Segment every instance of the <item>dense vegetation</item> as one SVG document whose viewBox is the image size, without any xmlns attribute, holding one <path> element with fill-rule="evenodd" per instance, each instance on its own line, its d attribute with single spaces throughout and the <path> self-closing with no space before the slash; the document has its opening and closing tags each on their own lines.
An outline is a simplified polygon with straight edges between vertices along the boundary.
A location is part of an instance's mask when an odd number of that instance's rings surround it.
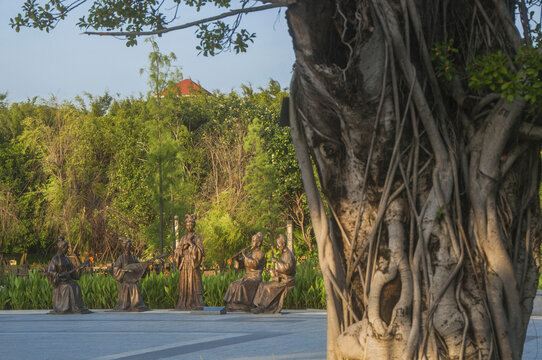
<svg viewBox="0 0 542 360">
<path fill-rule="evenodd" d="M 298 169 L 288 127 L 279 127 L 280 103 L 286 92 L 272 79 L 267 88 L 256 90 L 244 85 L 242 94 L 203 94 L 195 96 L 179 96 L 173 91 L 166 91 L 163 96 L 117 99 L 108 95 L 77 98 L 74 102 L 58 104 L 53 101 L 34 99 L 21 103 L 0 102 L 0 252 L 5 254 L 28 253 L 51 254 L 58 234 L 65 235 L 73 251 L 95 255 L 98 261 L 110 262 L 119 252 L 118 236 L 129 236 L 133 241 L 139 255 L 143 256 L 159 248 L 160 230 L 160 208 L 163 208 L 164 247 L 173 245 L 174 237 L 172 228 L 174 216 L 178 215 L 182 234 L 184 213 L 195 212 L 199 215 L 196 231 L 202 235 L 206 249 L 206 266 L 223 266 L 232 253 L 248 245 L 250 235 L 257 231 L 265 231 L 267 249 L 272 234 L 283 230 L 287 218 L 292 218 L 296 224 L 297 255 L 303 255 L 311 245 L 310 227 Z M 161 74 L 159 69 L 150 68 L 148 72 Z M 155 84 L 165 84 L 163 78 Z"/>
</svg>

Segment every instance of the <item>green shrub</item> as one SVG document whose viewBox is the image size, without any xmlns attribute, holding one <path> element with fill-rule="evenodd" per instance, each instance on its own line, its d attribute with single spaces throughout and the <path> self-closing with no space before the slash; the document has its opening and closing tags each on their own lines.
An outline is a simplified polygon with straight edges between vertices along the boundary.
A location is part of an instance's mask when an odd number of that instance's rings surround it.
<svg viewBox="0 0 542 360">
<path fill-rule="evenodd" d="M 41 276 L 37 270 L 31 270 L 28 277 L 18 277 L 12 274 L 3 277 L 3 284 L 0 293 L 0 309 L 12 309 L 16 310 L 31 309 L 47 309 L 51 308 L 52 296 L 52 289 L 46 278 Z"/>
<path fill-rule="evenodd" d="M 298 264 L 296 271 L 296 279 L 295 286 L 287 295 L 284 302 L 284 308 L 291 309 L 303 309 L 307 308 L 318 309 L 326 309 L 326 294 L 322 275 L 319 267 L 317 261 L 306 261 L 308 262 Z"/>
<path fill-rule="evenodd" d="M 37 270 L 31 270 L 28 277 L 4 276 L 0 277 L 0 310 L 15 309 L 52 309 L 52 288 L 45 277 L 40 275 Z M 309 261 L 297 265 L 296 286 L 288 293 L 283 308 L 292 309 L 310 308 L 323 309 L 326 305 L 325 291 L 322 276 L 316 262 Z M 142 295 L 146 305 L 155 309 L 168 309 L 175 308 L 178 296 L 178 288 L 179 272 L 170 272 L 157 274 L 153 272 L 140 280 Z M 115 306 L 118 298 L 118 285 L 114 278 L 106 274 L 83 274 L 78 282 L 81 287 L 85 306 L 92 309 L 110 309 Z M 230 283 L 242 277 L 244 273 L 233 271 L 224 271 L 211 276 L 202 276 L 205 305 L 214 307 L 224 305 L 223 298 Z M 263 281 L 269 281 L 269 275 L 265 272 Z"/>
<path fill-rule="evenodd" d="M 116 305 L 118 296 L 118 286 L 116 280 L 112 277 L 105 274 L 94 274 L 96 275 L 83 274 L 78 282 L 81 288 L 83 295 L 83 302 L 87 308 L 98 309 L 110 309 Z"/>
<path fill-rule="evenodd" d="M 204 294 L 203 294 L 206 306 L 215 307 L 224 305 L 223 298 L 227 290 L 230 283 L 237 280 L 241 278 L 243 274 L 239 272 L 231 271 L 227 271 L 223 272 L 219 272 L 213 276 L 203 276 L 203 282 Z"/>
<path fill-rule="evenodd" d="M 157 274 L 153 272 L 140 280 L 142 295 L 146 305 L 150 308 L 159 309 L 170 309 L 176 307 L 178 295 L 178 286 L 179 272 L 165 273 L 161 273 Z"/>
<path fill-rule="evenodd" d="M 200 231 L 204 244 L 206 257 L 204 258 L 205 266 L 210 267 L 215 267 L 215 263 L 220 268 L 224 267 L 229 256 L 234 252 L 229 249 L 238 249 L 245 245 L 245 240 L 242 235 L 241 226 L 237 221 L 230 216 L 227 209 L 223 209 L 218 205 L 207 212 L 202 219 L 198 221 L 198 230 Z"/>
</svg>

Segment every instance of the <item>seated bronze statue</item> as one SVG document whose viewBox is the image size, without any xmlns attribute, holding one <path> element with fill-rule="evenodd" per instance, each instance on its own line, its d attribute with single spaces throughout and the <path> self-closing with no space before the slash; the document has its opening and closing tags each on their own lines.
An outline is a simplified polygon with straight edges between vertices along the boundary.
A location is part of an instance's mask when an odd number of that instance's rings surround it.
<svg viewBox="0 0 542 360">
<path fill-rule="evenodd" d="M 270 282 L 260 283 L 254 298 L 253 303 L 254 307 L 250 312 L 257 313 L 279 313 L 282 309 L 284 299 L 289 291 L 294 288 L 295 282 L 296 263 L 294 255 L 286 246 L 286 240 L 283 235 L 279 235 L 276 243 L 281 255 L 280 260 L 272 256 L 271 260 L 275 266 L 271 271 L 272 278 Z"/>
<path fill-rule="evenodd" d="M 83 305 L 83 298 L 81 288 L 74 280 L 78 280 L 81 274 L 80 270 L 88 264 L 88 261 L 77 267 L 76 268 L 69 258 L 65 255 L 68 249 L 68 245 L 63 236 L 59 236 L 57 244 L 58 249 L 57 253 L 52 259 L 48 266 L 47 275 L 48 280 L 53 287 L 52 294 L 52 300 L 53 310 L 49 313 L 54 314 L 68 314 L 72 313 L 81 314 L 87 314 L 92 312 Z"/>
<path fill-rule="evenodd" d="M 142 277 L 145 271 L 149 267 L 149 262 L 140 263 L 137 258 L 133 253 L 133 246 L 131 240 L 126 238 L 120 238 L 124 251 L 119 257 L 113 266 L 112 274 L 119 284 L 118 293 L 118 304 L 112 309 L 115 311 L 123 311 L 140 312 L 150 310 L 145 304 L 142 297 L 140 287 L 138 280 Z"/>
<path fill-rule="evenodd" d="M 253 251 L 247 254 L 245 248 L 241 252 L 243 258 L 239 260 L 243 263 L 246 272 L 242 279 L 236 281 L 231 283 L 224 297 L 227 311 L 242 311 L 249 312 L 253 306 L 253 300 L 259 285 L 262 280 L 262 272 L 266 263 L 265 255 L 261 249 L 263 238 L 263 234 L 259 232 L 252 237 L 250 249 Z"/>
</svg>

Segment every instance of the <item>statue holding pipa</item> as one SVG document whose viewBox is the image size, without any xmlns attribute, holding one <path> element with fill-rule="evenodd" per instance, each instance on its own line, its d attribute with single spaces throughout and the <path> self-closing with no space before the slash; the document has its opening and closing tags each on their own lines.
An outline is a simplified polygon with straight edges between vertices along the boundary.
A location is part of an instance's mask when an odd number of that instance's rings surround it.
<svg viewBox="0 0 542 360">
<path fill-rule="evenodd" d="M 57 244 L 58 250 L 56 254 L 52 259 L 48 266 L 47 275 L 48 280 L 53 287 L 52 294 L 52 301 L 53 309 L 50 314 L 67 314 L 74 313 L 83 314 L 92 313 L 84 306 L 81 288 L 75 280 L 79 280 L 81 274 L 80 270 L 88 265 L 88 261 L 76 267 L 66 255 L 68 249 L 68 245 L 63 236 L 59 236 Z"/>
<path fill-rule="evenodd" d="M 144 303 L 139 283 L 139 279 L 142 277 L 149 266 L 156 259 L 164 256 L 155 257 L 150 260 L 141 263 L 133 253 L 133 246 L 130 239 L 121 237 L 122 245 L 124 252 L 117 260 L 113 266 L 112 275 L 119 284 L 118 295 L 118 304 L 112 309 L 115 311 L 140 312 L 150 310 Z"/>
</svg>

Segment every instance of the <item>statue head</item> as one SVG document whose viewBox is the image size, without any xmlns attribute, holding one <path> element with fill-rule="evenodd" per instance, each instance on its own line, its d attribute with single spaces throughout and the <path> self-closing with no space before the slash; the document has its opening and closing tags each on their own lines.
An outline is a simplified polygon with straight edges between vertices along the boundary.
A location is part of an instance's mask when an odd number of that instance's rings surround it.
<svg viewBox="0 0 542 360">
<path fill-rule="evenodd" d="M 282 234 L 280 234 L 277 239 L 276 242 L 277 247 L 279 251 L 283 251 L 286 247 L 286 239 L 284 235 Z"/>
<path fill-rule="evenodd" d="M 251 247 L 254 249 L 261 247 L 263 242 L 263 235 L 260 231 L 252 236 L 251 243 Z"/>
<path fill-rule="evenodd" d="M 67 252 L 69 244 L 68 246 L 68 244 L 65 240 L 64 236 L 59 236 L 57 242 L 57 244 L 58 252 L 64 255 Z"/>
<path fill-rule="evenodd" d="M 120 242 L 121 240 L 122 247 L 126 253 L 130 254 L 133 250 L 133 245 L 130 239 L 125 237 L 119 237 Z"/>
<path fill-rule="evenodd" d="M 186 229 L 188 232 L 192 232 L 194 230 L 196 223 L 197 215 L 195 214 L 186 214 L 185 217 L 185 225 Z"/>
</svg>

